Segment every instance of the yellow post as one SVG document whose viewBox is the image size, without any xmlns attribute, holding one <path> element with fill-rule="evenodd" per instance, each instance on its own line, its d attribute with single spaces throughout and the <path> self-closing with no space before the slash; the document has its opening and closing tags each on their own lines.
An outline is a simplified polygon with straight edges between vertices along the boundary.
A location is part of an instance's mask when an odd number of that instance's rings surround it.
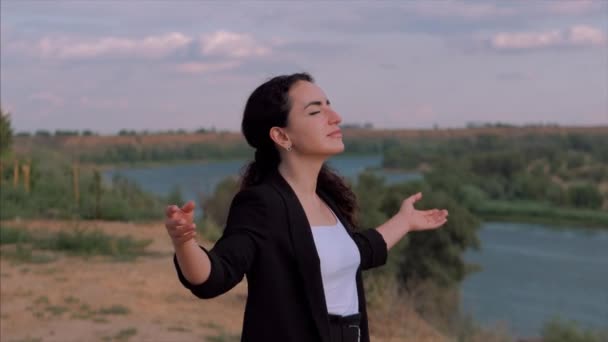
<svg viewBox="0 0 608 342">
<path fill-rule="evenodd" d="M 14 175 L 13 184 L 15 188 L 18 186 L 19 178 L 19 162 L 16 158 L 14 161 Z"/>
<path fill-rule="evenodd" d="M 30 162 L 29 160 L 25 163 L 27 164 L 22 165 L 22 169 L 24 181 L 24 186 L 26 194 L 27 193 L 29 193 L 30 189 Z"/>
<path fill-rule="evenodd" d="M 73 172 L 73 182 L 74 194 L 76 205 L 78 205 L 79 201 L 79 183 L 78 178 L 79 174 L 79 170 L 77 162 L 74 162 L 72 166 Z"/>
</svg>

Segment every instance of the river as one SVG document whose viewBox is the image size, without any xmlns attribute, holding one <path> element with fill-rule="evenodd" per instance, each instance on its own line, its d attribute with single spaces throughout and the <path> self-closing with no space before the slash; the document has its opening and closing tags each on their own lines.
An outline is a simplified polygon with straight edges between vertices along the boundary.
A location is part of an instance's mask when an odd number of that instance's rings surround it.
<svg viewBox="0 0 608 342">
<path fill-rule="evenodd" d="M 496 222 L 485 222 L 479 233 L 482 247 L 481 251 L 470 251 L 465 254 L 465 260 L 482 266 L 482 270 L 467 277 L 462 285 L 461 308 L 466 313 L 470 313 L 477 322 L 489 327 L 498 325 L 507 327 L 511 333 L 520 336 L 533 336 L 539 334 L 544 323 L 554 317 L 577 321 L 582 327 L 597 328 L 608 328 L 608 230 L 586 229 L 578 227 L 551 227 L 546 225 Z M 182 191 L 184 199 L 197 199 L 199 193 L 210 194 L 218 183 L 226 176 L 238 174 L 245 161 L 241 160 L 156 167 L 120 169 L 105 172 L 104 179 L 111 179 L 114 173 L 119 173 L 139 183 L 144 189 L 164 196 L 177 185 Z M 363 169 L 380 166 L 381 160 L 379 156 L 335 157 L 328 163 L 344 176 L 353 180 Z M 386 178 L 388 183 L 420 179 L 421 175 L 413 173 L 391 173 L 376 171 Z"/>
</svg>

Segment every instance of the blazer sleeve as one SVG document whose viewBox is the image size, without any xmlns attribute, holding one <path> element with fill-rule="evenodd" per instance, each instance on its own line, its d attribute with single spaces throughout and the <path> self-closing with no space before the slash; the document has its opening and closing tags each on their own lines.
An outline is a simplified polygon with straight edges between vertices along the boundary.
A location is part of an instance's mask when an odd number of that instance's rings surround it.
<svg viewBox="0 0 608 342">
<path fill-rule="evenodd" d="M 211 264 L 211 269 L 208 279 L 202 284 L 191 284 L 184 276 L 180 268 L 175 253 L 173 259 L 179 281 L 197 297 L 206 299 L 218 296 L 230 290 L 241 281 L 250 268 L 258 252 L 266 240 L 267 234 L 264 228 L 267 218 L 267 209 L 261 195 L 252 190 L 245 189 L 236 194 L 232 201 L 224 231 L 211 250 L 207 250 L 204 246 L 199 246 L 209 257 Z"/>
<path fill-rule="evenodd" d="M 381 234 L 375 229 L 366 229 L 366 230 L 354 232 L 352 236 L 359 250 L 361 258 L 361 269 L 366 270 L 386 264 L 388 254 L 387 245 Z"/>
</svg>

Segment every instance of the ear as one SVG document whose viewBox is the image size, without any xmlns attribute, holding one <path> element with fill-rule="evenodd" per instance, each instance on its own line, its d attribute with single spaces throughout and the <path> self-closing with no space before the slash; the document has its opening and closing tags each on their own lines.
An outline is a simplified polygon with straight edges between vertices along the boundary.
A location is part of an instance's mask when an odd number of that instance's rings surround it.
<svg viewBox="0 0 608 342">
<path fill-rule="evenodd" d="M 271 140 L 272 140 L 277 144 L 286 148 L 291 145 L 291 143 L 287 133 L 284 128 L 279 127 L 275 126 L 270 129 L 269 133 Z"/>
</svg>

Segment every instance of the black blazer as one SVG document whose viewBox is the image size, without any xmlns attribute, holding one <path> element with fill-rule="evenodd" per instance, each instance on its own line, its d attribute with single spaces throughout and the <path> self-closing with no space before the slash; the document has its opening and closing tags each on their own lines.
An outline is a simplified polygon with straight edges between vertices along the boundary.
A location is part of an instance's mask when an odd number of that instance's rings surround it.
<svg viewBox="0 0 608 342">
<path fill-rule="evenodd" d="M 210 251 L 200 246 L 209 256 L 211 263 L 211 272 L 207 281 L 198 285 L 190 284 L 184 277 L 174 255 L 174 263 L 180 282 L 199 298 L 211 298 L 227 292 L 247 276 L 248 292 L 241 341 L 279 342 L 296 341 L 310 341 L 330 342 L 328 314 L 324 293 L 319 260 L 310 226 L 304 210 L 295 193 L 276 169 L 260 184 L 238 192 L 232 201 L 223 234 Z M 387 246 L 382 236 L 374 229 L 354 232 L 333 201 L 320 188 L 317 193 L 337 215 L 358 247 L 361 258 L 361 263 L 356 275 L 361 321 L 361 342 L 369 342 L 369 335 L 365 297 L 361 271 L 385 264 L 387 257 Z"/>
</svg>

